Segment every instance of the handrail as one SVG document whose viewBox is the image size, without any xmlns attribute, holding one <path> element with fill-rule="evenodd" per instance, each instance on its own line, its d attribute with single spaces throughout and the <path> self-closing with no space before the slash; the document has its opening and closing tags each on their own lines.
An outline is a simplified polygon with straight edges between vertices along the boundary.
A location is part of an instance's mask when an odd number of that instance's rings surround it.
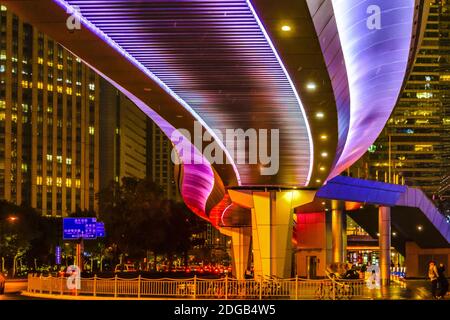
<svg viewBox="0 0 450 320">
<path fill-rule="evenodd" d="M 283 279 L 279 278 L 262 280 L 248 279 L 238 280 L 228 276 L 217 279 L 204 279 L 195 277 L 186 279 L 160 278 L 156 279 L 139 277 L 135 278 L 101 278 L 96 276 L 88 278 L 79 278 L 79 288 L 69 289 L 67 285 L 67 277 L 61 277 L 29 275 L 27 291 L 28 294 L 39 294 L 54 295 L 58 298 L 62 295 L 94 297 L 104 297 L 119 298 L 123 297 L 140 299 L 145 298 L 158 298 L 163 297 L 168 298 L 199 299 L 335 299 L 343 299 L 360 298 L 364 296 L 365 280 L 349 280 L 341 279 L 337 281 L 328 279 L 315 280 L 295 278 Z"/>
</svg>

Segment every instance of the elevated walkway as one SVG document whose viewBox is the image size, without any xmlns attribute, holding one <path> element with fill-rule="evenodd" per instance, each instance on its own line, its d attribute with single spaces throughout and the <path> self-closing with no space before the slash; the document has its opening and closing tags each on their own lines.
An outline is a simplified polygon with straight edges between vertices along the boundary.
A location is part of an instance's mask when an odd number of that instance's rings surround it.
<svg viewBox="0 0 450 320">
<path fill-rule="evenodd" d="M 423 248 L 445 248 L 450 247 L 450 224 L 435 206 L 431 200 L 419 189 L 406 186 L 353 178 L 344 176 L 337 176 L 331 180 L 317 192 L 317 197 L 325 199 L 341 200 L 345 202 L 357 202 L 364 205 L 355 210 L 346 210 L 348 214 L 373 237 L 377 238 L 378 228 L 378 210 L 375 206 L 391 206 L 392 245 L 398 250 L 404 254 L 406 241 L 413 241 Z"/>
</svg>

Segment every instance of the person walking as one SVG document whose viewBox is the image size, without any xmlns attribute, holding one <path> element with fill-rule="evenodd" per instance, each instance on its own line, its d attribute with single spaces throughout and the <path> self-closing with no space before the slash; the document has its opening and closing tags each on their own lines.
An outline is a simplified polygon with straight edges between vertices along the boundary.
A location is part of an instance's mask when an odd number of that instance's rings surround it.
<svg viewBox="0 0 450 320">
<path fill-rule="evenodd" d="M 449 284 L 447 279 L 445 275 L 445 269 L 446 271 L 444 264 L 440 263 L 438 269 L 437 267 L 438 273 L 438 277 L 439 289 L 438 296 L 437 294 L 438 299 L 441 299 L 445 297 L 448 291 Z"/>
<path fill-rule="evenodd" d="M 428 274 L 428 278 L 430 279 L 431 283 L 431 293 L 433 298 L 437 298 L 436 291 L 437 293 L 438 280 L 439 276 L 438 271 L 436 265 L 434 261 L 432 261 L 429 263 Z"/>
</svg>

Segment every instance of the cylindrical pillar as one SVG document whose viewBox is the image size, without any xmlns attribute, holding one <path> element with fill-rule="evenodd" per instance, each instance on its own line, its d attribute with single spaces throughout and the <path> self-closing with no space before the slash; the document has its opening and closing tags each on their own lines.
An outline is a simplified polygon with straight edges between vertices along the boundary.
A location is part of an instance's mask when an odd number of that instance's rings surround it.
<svg viewBox="0 0 450 320">
<path fill-rule="evenodd" d="M 391 243 L 391 218 L 390 207 L 380 206 L 379 209 L 379 240 L 380 254 L 379 256 L 380 274 L 381 285 L 388 285 L 390 278 L 390 263 L 391 257 L 390 253 Z"/>
<path fill-rule="evenodd" d="M 344 228 L 345 224 L 344 220 L 345 218 L 345 214 L 343 211 L 341 202 L 336 201 L 332 201 L 332 211 L 331 215 L 332 231 L 332 263 L 341 263 L 345 262 L 345 255 L 344 232 L 345 232 Z"/>
</svg>

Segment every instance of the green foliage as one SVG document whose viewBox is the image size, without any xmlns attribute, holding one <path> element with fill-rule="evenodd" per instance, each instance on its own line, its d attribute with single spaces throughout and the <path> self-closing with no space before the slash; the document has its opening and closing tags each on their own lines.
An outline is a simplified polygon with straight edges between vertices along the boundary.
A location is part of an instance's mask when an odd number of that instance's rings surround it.
<svg viewBox="0 0 450 320">
<path fill-rule="evenodd" d="M 149 179 L 139 180 L 132 178 L 124 178 L 121 183 L 112 183 L 98 194 L 100 210 L 100 218 L 105 224 L 107 240 L 112 247 L 117 249 L 117 253 L 127 253 L 130 257 L 137 256 L 145 256 L 148 250 L 158 254 L 165 254 L 169 256 L 175 254 L 185 254 L 192 246 L 191 235 L 205 228 L 205 223 L 188 209 L 184 204 L 164 199 L 162 189 Z"/>
<path fill-rule="evenodd" d="M 12 269 L 15 260 L 20 258 L 25 259 L 28 265 L 33 266 L 35 258 L 43 262 L 47 262 L 51 249 L 58 240 L 58 232 L 60 224 L 60 219 L 43 218 L 40 214 L 30 207 L 15 205 L 6 201 L 0 201 L 0 256 L 5 259 L 7 269 Z"/>
</svg>

